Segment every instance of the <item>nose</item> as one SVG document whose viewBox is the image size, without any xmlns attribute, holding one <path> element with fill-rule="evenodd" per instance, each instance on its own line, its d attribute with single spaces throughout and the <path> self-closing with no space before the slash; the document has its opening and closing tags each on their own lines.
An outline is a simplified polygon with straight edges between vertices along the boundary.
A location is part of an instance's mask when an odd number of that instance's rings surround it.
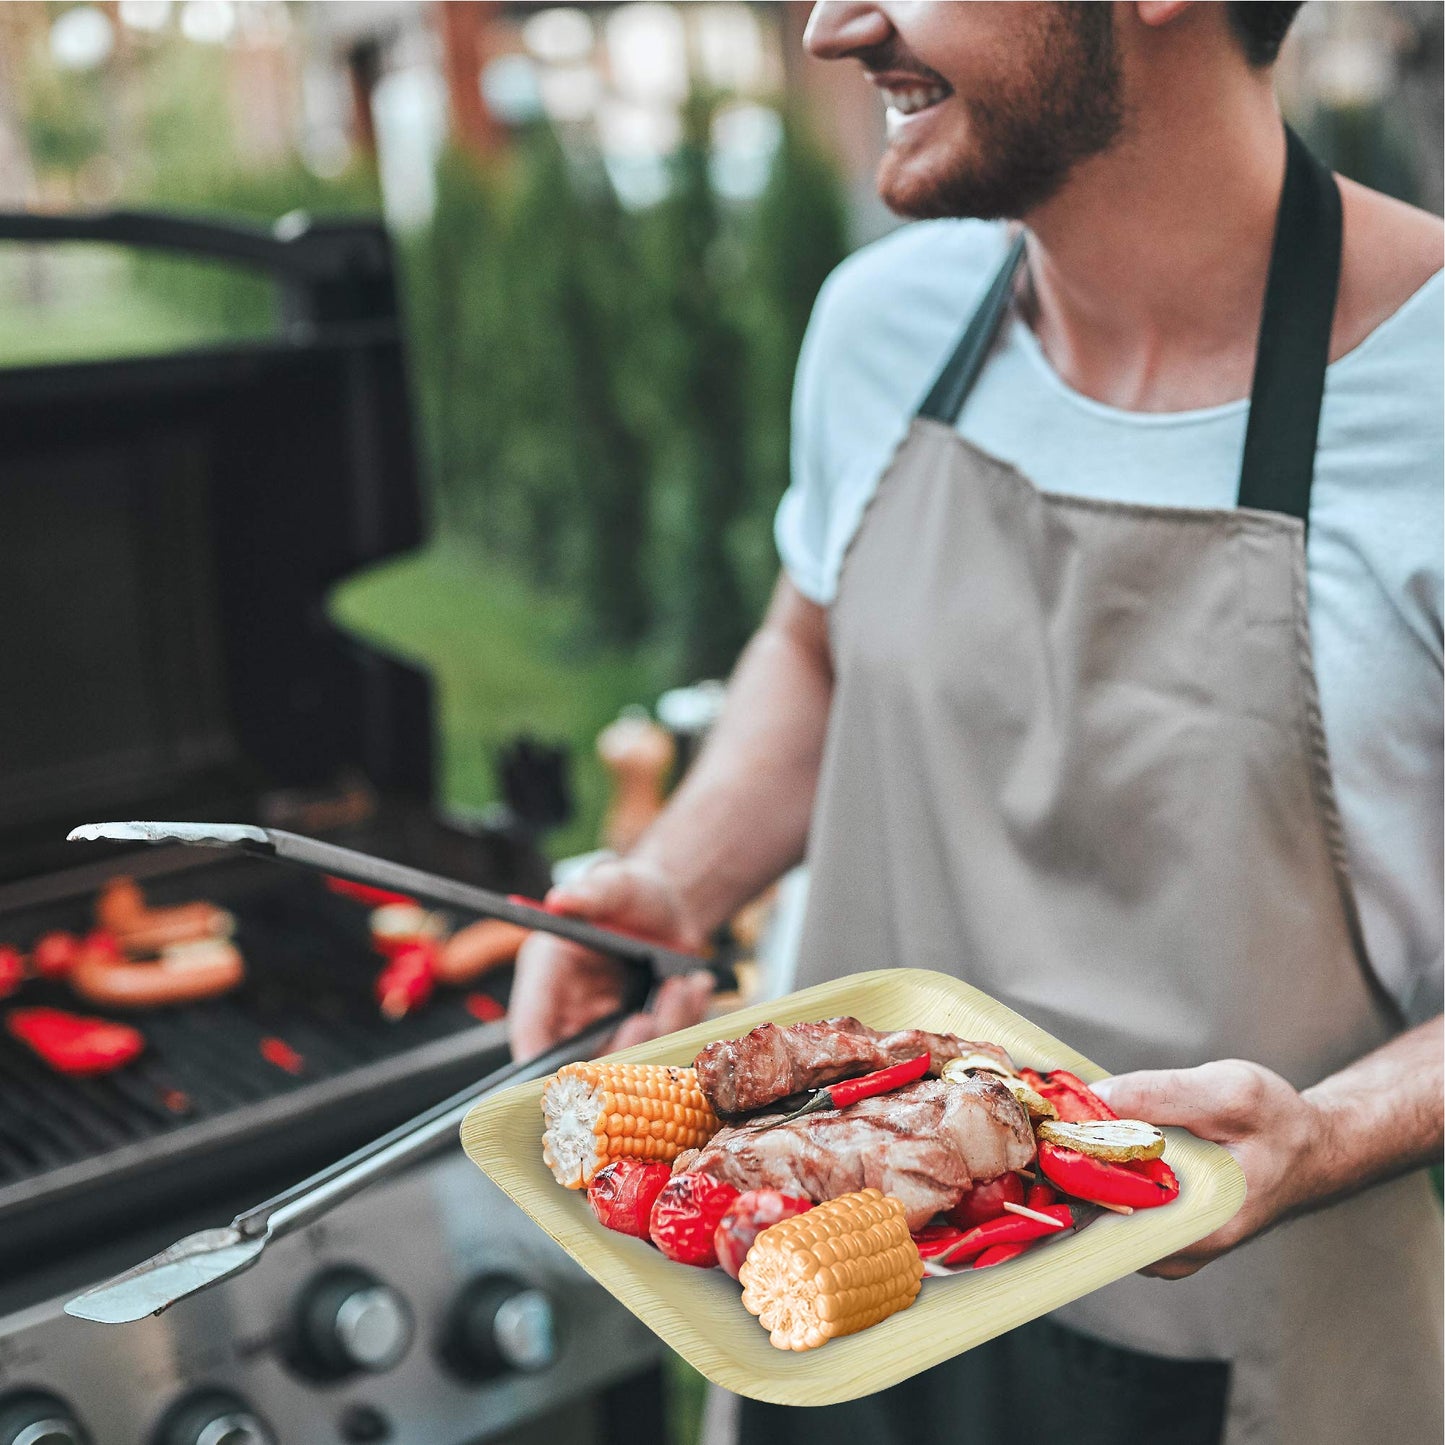
<svg viewBox="0 0 1445 1445">
<path fill-rule="evenodd" d="M 804 45 L 815 58 L 829 60 L 845 58 L 855 53 L 881 45 L 888 40 L 892 26 L 878 4 L 848 3 L 844 0 L 820 0 L 811 13 L 804 35 Z"/>
</svg>

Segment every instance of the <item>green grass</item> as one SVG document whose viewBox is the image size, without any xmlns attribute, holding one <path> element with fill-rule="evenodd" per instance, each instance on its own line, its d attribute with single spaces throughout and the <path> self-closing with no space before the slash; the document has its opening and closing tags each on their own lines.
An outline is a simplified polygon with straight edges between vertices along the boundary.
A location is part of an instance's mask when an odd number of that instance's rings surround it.
<svg viewBox="0 0 1445 1445">
<path fill-rule="evenodd" d="M 422 552 L 349 580 L 332 597 L 332 615 L 341 626 L 429 668 L 439 694 L 444 797 L 453 805 L 476 809 L 495 799 L 494 762 L 499 748 L 521 732 L 569 746 L 578 811 L 575 821 L 546 842 L 556 857 L 594 847 L 606 796 L 606 776 L 593 750 L 597 733 L 627 704 L 649 704 L 657 690 L 645 658 L 590 652 L 577 647 L 580 620 L 568 602 L 541 594 L 508 569 L 476 557 L 455 541 L 443 541 Z"/>
</svg>

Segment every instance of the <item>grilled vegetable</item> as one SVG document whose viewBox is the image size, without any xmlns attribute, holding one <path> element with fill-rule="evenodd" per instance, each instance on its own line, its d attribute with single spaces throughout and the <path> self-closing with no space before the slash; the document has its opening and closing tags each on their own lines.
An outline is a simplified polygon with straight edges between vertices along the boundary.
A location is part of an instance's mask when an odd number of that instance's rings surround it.
<svg viewBox="0 0 1445 1445">
<path fill-rule="evenodd" d="M 1009 1261 L 1028 1251 L 1036 1241 L 1026 1241 L 1009 1244 L 995 1245 L 986 1250 L 975 1259 L 972 1268 L 977 1269 L 986 1268 Z"/>
<path fill-rule="evenodd" d="M 1034 1218 L 1005 1213 L 964 1232 L 951 1246 L 934 1251 L 933 1256 L 939 1263 L 957 1266 L 995 1246 L 1027 1242 L 1065 1232 L 1076 1227 L 1076 1219 L 1069 1205 L 1055 1204 L 1037 1211 L 1043 1218 Z"/>
<path fill-rule="evenodd" d="M 82 1017 L 57 1009 L 35 1007 L 11 1009 L 6 1018 L 6 1027 L 57 1072 L 82 1077 L 110 1072 L 131 1061 L 144 1050 L 145 1042 L 139 1031 L 127 1025 L 100 1019 Z"/>
<path fill-rule="evenodd" d="M 674 1176 L 666 1183 L 654 1202 L 649 1223 L 650 1238 L 664 1255 L 675 1262 L 709 1268 L 718 1263 L 715 1242 L 716 1231 L 723 1216 L 740 1194 L 733 1186 L 701 1172 L 685 1172 Z"/>
<path fill-rule="evenodd" d="M 1059 1118 L 1068 1122 L 1081 1122 L 1116 1119 L 1116 1113 L 1077 1076 L 1066 1070 L 1056 1069 L 1042 1074 L 1025 1067 L 1019 1072 L 1025 1083 L 1055 1106 Z"/>
<path fill-rule="evenodd" d="M 1167 1204 L 1179 1194 L 1178 1180 L 1163 1159 L 1143 1160 L 1125 1164 L 1116 1164 L 1089 1157 L 1077 1151 L 1040 1140 L 1039 1163 L 1046 1177 L 1063 1192 L 1077 1198 L 1111 1207 L 1146 1208 Z"/>
<path fill-rule="evenodd" d="M 918 1056 L 859 1077 L 844 1080 L 819 1089 L 802 1105 L 789 1113 L 756 1126 L 758 1132 L 788 1123 L 825 1109 L 844 1109 L 851 1105 L 895 1090 L 922 1078 L 929 1072 L 932 1056 L 926 1051 Z"/>
<path fill-rule="evenodd" d="M 0 945 L 0 998 L 4 998 L 15 992 L 24 980 L 26 975 L 23 955 L 16 949 L 7 945 Z"/>
<path fill-rule="evenodd" d="M 569 1064 L 548 1080 L 541 1099 L 545 1117 L 542 1152 L 557 1181 L 570 1188 L 584 1188 L 600 1168 L 615 1158 L 637 1158 L 668 1162 L 686 1150 L 704 1145 L 719 1126 L 691 1068 L 599 1062 Z"/>
<path fill-rule="evenodd" d="M 34 943 L 31 955 L 33 969 L 42 978 L 56 978 L 67 974 L 80 957 L 81 940 L 70 932 L 56 931 L 45 934 Z"/>
<path fill-rule="evenodd" d="M 910 1236 L 902 1203 L 872 1188 L 831 1199 L 802 1215 L 769 1227 L 757 1237 L 740 1272 L 744 1305 L 769 1330 L 771 1343 L 780 1349 L 805 1350 L 873 1325 L 912 1304 L 918 1293 L 924 1270 L 918 1250 Z"/>
<path fill-rule="evenodd" d="M 736 1280 L 749 1250 L 762 1231 L 783 1220 L 808 1211 L 813 1207 L 812 1201 L 787 1195 L 776 1189 L 763 1188 L 745 1191 L 734 1200 L 722 1217 L 715 1232 L 714 1244 L 718 1262 L 726 1273 Z"/>
<path fill-rule="evenodd" d="M 374 987 L 381 1013 L 390 1021 L 397 1021 L 424 1005 L 434 990 L 437 947 L 433 940 L 427 939 L 405 944 L 389 955 L 390 960 L 377 976 Z"/>
<path fill-rule="evenodd" d="M 1118 1163 L 1161 1157 L 1164 1151 L 1166 1139 L 1158 1128 L 1142 1121 L 1115 1119 L 1079 1123 L 1059 1122 L 1043 1122 L 1037 1128 L 1038 1139 L 1074 1150 L 1093 1158 Z"/>
<path fill-rule="evenodd" d="M 655 1201 L 672 1176 L 669 1164 L 632 1159 L 618 1159 L 598 1171 L 588 1188 L 588 1200 L 597 1219 L 607 1228 L 644 1240 L 650 1240 L 650 1218 Z"/>
<path fill-rule="evenodd" d="M 953 1225 L 961 1229 L 968 1229 L 1005 1213 L 1004 1205 L 1006 1201 L 1021 1204 L 1025 1202 L 1026 1190 L 1022 1177 L 1013 1171 L 972 1187 L 945 1217 Z"/>
</svg>

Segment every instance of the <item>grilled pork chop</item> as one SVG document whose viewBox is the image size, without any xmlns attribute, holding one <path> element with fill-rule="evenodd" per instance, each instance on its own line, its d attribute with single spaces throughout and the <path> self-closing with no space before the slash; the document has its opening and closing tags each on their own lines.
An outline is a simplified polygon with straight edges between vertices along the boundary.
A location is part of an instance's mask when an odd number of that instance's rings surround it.
<svg viewBox="0 0 1445 1445">
<path fill-rule="evenodd" d="M 966 1041 L 956 1036 L 911 1029 L 887 1033 L 870 1028 L 851 1016 L 788 1025 L 762 1024 L 740 1039 L 718 1041 L 704 1048 L 694 1062 L 700 1086 L 719 1117 L 734 1118 L 787 1097 L 908 1060 L 928 1051 L 932 1056 L 931 1071 L 936 1074 L 948 1060 L 976 1051 L 990 1054 L 1012 1069 L 1007 1053 L 996 1045 Z"/>
<path fill-rule="evenodd" d="M 991 1075 L 977 1074 L 957 1083 L 926 1079 L 838 1111 L 827 1110 L 767 1129 L 757 1128 L 772 1115 L 720 1130 L 703 1148 L 679 1155 L 673 1172 L 702 1171 L 743 1190 L 770 1187 L 819 1202 L 871 1186 L 902 1201 L 911 1230 L 922 1227 L 936 1213 L 950 1209 L 973 1184 L 1025 1166 L 1035 1157 L 1034 1136 L 1025 1111 L 1005 1085 Z"/>
</svg>

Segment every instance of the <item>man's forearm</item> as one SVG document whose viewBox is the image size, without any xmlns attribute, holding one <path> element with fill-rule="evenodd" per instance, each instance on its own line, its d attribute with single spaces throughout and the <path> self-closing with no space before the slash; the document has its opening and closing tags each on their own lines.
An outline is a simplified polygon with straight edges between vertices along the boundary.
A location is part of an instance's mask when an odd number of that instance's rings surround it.
<svg viewBox="0 0 1445 1445">
<path fill-rule="evenodd" d="M 1441 1158 L 1442 1145 L 1442 1091 L 1445 1087 L 1445 1026 L 1439 1016 L 1397 1038 L 1303 1093 L 1303 1098 L 1314 1108 L 1323 1126 L 1310 1168 L 1313 1201 L 1323 1203 Z"/>
<path fill-rule="evenodd" d="M 825 613 L 782 580 L 764 623 L 745 650 L 730 680 L 725 708 L 702 753 L 667 806 L 630 855 L 664 870 L 680 891 L 691 922 L 702 932 L 710 931 L 800 859 L 805 846 L 832 692 L 832 675 L 827 653 Z"/>
</svg>

